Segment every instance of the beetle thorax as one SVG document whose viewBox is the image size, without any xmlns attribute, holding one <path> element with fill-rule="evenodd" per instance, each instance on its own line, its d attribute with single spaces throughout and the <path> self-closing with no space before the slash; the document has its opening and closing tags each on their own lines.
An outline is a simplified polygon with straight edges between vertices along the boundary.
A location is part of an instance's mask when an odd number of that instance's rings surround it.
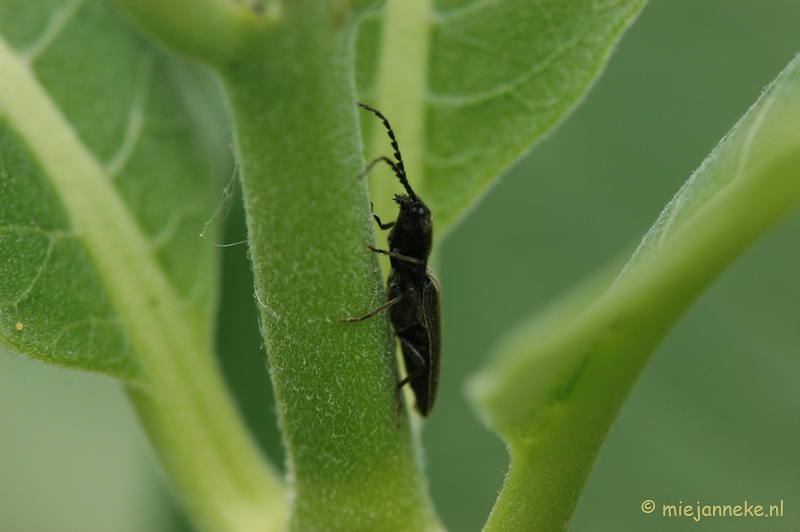
<svg viewBox="0 0 800 532">
<path fill-rule="evenodd" d="M 406 195 L 396 195 L 395 200 L 401 208 L 394 226 L 388 237 L 388 241 L 391 251 L 426 263 L 431 250 L 433 237 L 431 213 L 427 207 L 419 198 Z"/>
</svg>

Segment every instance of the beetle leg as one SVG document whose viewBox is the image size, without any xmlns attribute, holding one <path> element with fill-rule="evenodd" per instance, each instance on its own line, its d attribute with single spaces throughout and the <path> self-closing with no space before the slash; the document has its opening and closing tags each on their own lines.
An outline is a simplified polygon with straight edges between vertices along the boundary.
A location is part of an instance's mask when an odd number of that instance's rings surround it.
<svg viewBox="0 0 800 532">
<path fill-rule="evenodd" d="M 402 294 L 397 297 L 377 307 L 363 316 L 355 318 L 351 318 L 339 319 L 336 321 L 343 322 L 359 322 L 368 319 L 394 305 L 399 302 L 403 298 Z"/>
<path fill-rule="evenodd" d="M 386 230 L 391 228 L 395 226 L 395 222 L 391 222 L 384 224 L 378 216 L 373 212 L 373 217 L 374 219 L 382 230 Z"/>
<path fill-rule="evenodd" d="M 405 182 L 405 174 L 403 170 L 394 162 L 385 156 L 381 156 L 371 161 L 359 175 L 357 179 L 360 179 L 367 175 L 372 168 L 378 163 L 382 161 L 386 162 L 390 166 L 394 172 L 401 180 L 401 182 Z"/>
<path fill-rule="evenodd" d="M 413 345 L 406 339 L 402 337 L 401 342 L 410 352 L 413 356 L 418 366 L 396 385 L 397 395 L 398 395 L 397 410 L 398 423 L 396 427 L 399 429 L 400 419 L 402 410 L 403 398 L 402 388 L 407 384 L 419 376 L 424 370 L 427 365 L 424 359 Z"/>
<path fill-rule="evenodd" d="M 419 376 L 424 370 L 427 365 L 425 360 L 414 346 L 406 339 L 402 337 L 401 342 L 410 352 L 418 366 L 401 381 L 397 385 L 398 390 Z"/>
<path fill-rule="evenodd" d="M 382 254 L 400 260 L 424 266 L 426 263 L 422 261 L 412 257 L 410 257 L 396 253 L 390 251 L 378 249 L 371 246 L 367 244 L 367 248 L 376 253 Z"/>
<path fill-rule="evenodd" d="M 374 219 L 382 230 L 384 230 L 392 228 L 395 224 L 395 222 L 391 222 L 384 224 L 381 220 L 374 212 L 374 205 L 372 201 L 370 203 L 371 205 L 372 215 Z"/>
</svg>

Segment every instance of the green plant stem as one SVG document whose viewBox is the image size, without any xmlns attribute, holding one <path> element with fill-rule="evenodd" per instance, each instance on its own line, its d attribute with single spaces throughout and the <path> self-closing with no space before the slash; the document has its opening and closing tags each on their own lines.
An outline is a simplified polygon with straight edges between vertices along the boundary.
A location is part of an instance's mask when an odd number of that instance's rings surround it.
<svg viewBox="0 0 800 532">
<path fill-rule="evenodd" d="M 257 28 L 273 23 L 272 13 L 266 12 L 258 15 L 244 4 L 218 0 L 113 0 L 122 6 L 146 29 L 176 52 L 194 57 L 213 64 L 218 64 L 235 55 L 243 36 Z"/>
<path fill-rule="evenodd" d="M 141 373 L 127 388 L 178 492 L 199 530 L 218 532 L 268 531 L 284 525 L 285 516 L 283 492 L 279 479 L 261 457 L 225 387 L 213 356 L 210 339 L 205 331 L 198 331 L 182 308 L 181 302 L 159 265 L 138 226 L 100 164 L 83 143 L 25 64 L 0 40 L 1 102 L 8 104 L 8 116 L 48 174 L 67 211 L 74 231 L 81 236 L 126 330 L 137 355 Z"/>
<path fill-rule="evenodd" d="M 235 140 L 242 181 L 257 296 L 287 456 L 292 503 L 291 525 L 294 530 L 434 530 L 437 520 L 429 502 L 407 415 L 397 425 L 395 385 L 398 379 L 393 340 L 384 313 L 361 323 L 341 323 L 337 319 L 362 315 L 385 301 L 377 259 L 365 246 L 375 241 L 365 181 L 356 179 L 364 165 L 358 127 L 353 55 L 356 21 L 320 2 L 308 0 L 286 3 L 277 28 L 254 35 L 248 53 L 232 63 L 222 74 L 235 128 Z"/>
<path fill-rule="evenodd" d="M 142 422 L 183 503 L 184 508 L 198 530 L 213 532 L 263 532 L 284 530 L 286 521 L 286 505 L 282 487 L 273 470 L 265 463 L 233 404 L 213 358 L 209 353 L 182 350 L 181 355 L 150 360 L 152 378 L 147 389 L 128 385 L 127 390 L 136 407 Z"/>
<path fill-rule="evenodd" d="M 428 80 L 431 26 L 429 22 L 432 8 L 430 0 L 387 0 L 384 10 L 380 60 L 376 90 L 376 104 L 383 114 L 388 117 L 400 142 L 406 171 L 415 190 L 421 197 L 425 197 L 423 177 L 423 160 L 425 133 L 425 98 Z M 381 165 L 370 173 L 370 187 L 377 212 L 391 212 L 395 208 L 392 198 L 398 186 L 397 181 L 390 169 Z M 377 121 L 372 128 L 370 158 L 388 154 L 389 147 L 385 129 Z"/>
<path fill-rule="evenodd" d="M 509 444 L 513 462 L 502 492 L 486 526 L 485 531 L 560 531 L 569 521 L 611 425 L 648 360 L 674 324 L 700 294 L 746 248 L 800 202 L 800 147 L 796 143 L 717 193 L 684 227 L 662 244 L 659 249 L 627 273 L 571 327 L 555 333 L 536 358 L 505 365 L 499 373 L 480 383 L 474 380 L 471 392 L 493 415 L 490 422 Z M 566 353 L 582 355 L 572 382 L 561 390 L 561 395 L 540 406 L 530 399 L 530 384 L 517 376 L 530 372 L 521 366 Z"/>
</svg>

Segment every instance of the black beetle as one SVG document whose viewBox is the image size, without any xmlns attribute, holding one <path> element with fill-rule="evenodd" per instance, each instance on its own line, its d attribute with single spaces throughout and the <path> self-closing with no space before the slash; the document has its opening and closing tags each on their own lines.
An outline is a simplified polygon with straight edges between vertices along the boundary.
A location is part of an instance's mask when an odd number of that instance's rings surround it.
<svg viewBox="0 0 800 532">
<path fill-rule="evenodd" d="M 433 406 L 437 391 L 441 364 L 441 321 L 440 288 L 437 278 L 427 265 L 433 242 L 433 228 L 431 212 L 413 190 L 408 182 L 399 148 L 393 131 L 388 121 L 381 112 L 363 103 L 358 103 L 362 107 L 370 111 L 382 120 L 390 138 L 396 162 L 382 156 L 372 161 L 358 177 L 363 177 L 380 161 L 386 162 L 392 169 L 408 194 L 395 196 L 394 201 L 400 206 L 396 221 L 384 224 L 373 212 L 374 218 L 381 229 L 391 229 L 388 236 L 389 251 L 368 246 L 371 251 L 390 256 L 391 268 L 387 283 L 387 302 L 360 317 L 341 320 L 347 322 L 357 322 L 365 320 L 387 309 L 392 326 L 401 345 L 407 376 L 397 384 L 398 396 L 398 415 L 400 410 L 401 388 L 409 382 L 416 397 L 416 408 L 422 416 L 428 416 Z"/>
</svg>

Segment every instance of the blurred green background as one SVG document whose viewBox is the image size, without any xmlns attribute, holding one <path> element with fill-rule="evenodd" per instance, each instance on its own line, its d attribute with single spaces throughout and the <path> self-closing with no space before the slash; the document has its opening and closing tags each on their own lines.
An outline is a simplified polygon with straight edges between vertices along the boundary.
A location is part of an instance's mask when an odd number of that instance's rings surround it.
<svg viewBox="0 0 800 532">
<path fill-rule="evenodd" d="M 423 429 L 430 487 L 442 518 L 451 531 L 479 531 L 501 486 L 508 461 L 503 444 L 476 421 L 462 395 L 463 379 L 478 367 L 496 339 L 519 319 L 542 307 L 597 268 L 630 253 L 678 188 L 800 48 L 800 3 L 788 0 L 653 0 L 621 42 L 605 73 L 580 107 L 556 131 L 509 171 L 472 214 L 439 245 L 439 274 L 443 287 L 445 331 L 444 370 L 437 407 Z M 659 350 L 630 397 L 601 455 L 570 529 L 576 532 L 633 530 L 800 531 L 800 212 L 795 212 L 738 261 L 697 303 Z M 141 532 L 188 530 L 172 504 L 156 462 L 122 390 L 109 379 L 53 369 L 4 354 L 0 357 L 0 532 Z M 252 283 L 245 245 L 224 249 L 225 274 L 218 343 L 226 372 L 259 441 L 278 463 L 282 458 L 253 301 Z M 784 504 L 783 518 L 665 518 L 660 515 L 661 504 L 744 504 Z M 233 207 L 225 241 L 241 241 L 245 234 L 240 207 Z M 649 498 L 660 508 L 648 516 L 639 505 Z"/>
</svg>

